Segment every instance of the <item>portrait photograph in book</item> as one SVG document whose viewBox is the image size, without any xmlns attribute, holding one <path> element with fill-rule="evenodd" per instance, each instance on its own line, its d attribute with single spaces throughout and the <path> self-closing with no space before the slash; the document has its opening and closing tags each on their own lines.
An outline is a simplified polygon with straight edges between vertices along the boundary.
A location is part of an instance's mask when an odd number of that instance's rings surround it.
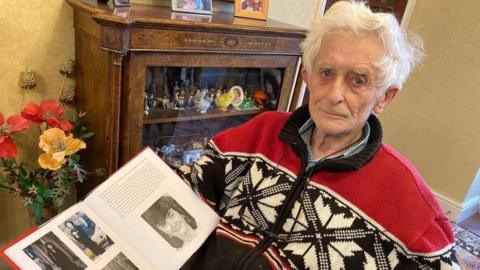
<svg viewBox="0 0 480 270">
<path fill-rule="evenodd" d="M 132 262 L 121 252 L 111 260 L 102 270 L 139 270 L 139 268 Z"/>
<path fill-rule="evenodd" d="M 162 196 L 154 203 L 142 214 L 142 218 L 163 238 L 174 248 L 179 249 L 183 247 L 194 240 L 197 234 L 196 231 L 198 227 L 195 219 L 176 201 L 169 195 L 166 194 Z"/>
<path fill-rule="evenodd" d="M 59 269 L 66 270 L 82 270 L 87 268 L 87 265 L 70 250 L 53 232 L 49 232 L 35 242 L 23 249 L 24 253 L 42 269 L 50 269 L 55 270 Z"/>
<path fill-rule="evenodd" d="M 104 253 L 108 248 L 114 244 L 114 243 L 108 235 L 83 212 L 78 212 L 59 225 L 59 227 L 76 245 L 86 255 L 91 259 L 94 260 Z"/>
</svg>

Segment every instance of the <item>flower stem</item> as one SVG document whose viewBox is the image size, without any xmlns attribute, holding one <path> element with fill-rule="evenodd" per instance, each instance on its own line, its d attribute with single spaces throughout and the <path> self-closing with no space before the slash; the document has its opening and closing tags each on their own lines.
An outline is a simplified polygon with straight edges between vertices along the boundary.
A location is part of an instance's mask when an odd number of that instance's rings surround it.
<svg viewBox="0 0 480 270">
<path fill-rule="evenodd" d="M 67 74 L 64 74 L 64 76 L 60 90 L 59 95 L 57 99 L 57 101 L 61 102 L 60 101 L 60 99 L 62 95 L 65 83 L 67 76 Z"/>
</svg>

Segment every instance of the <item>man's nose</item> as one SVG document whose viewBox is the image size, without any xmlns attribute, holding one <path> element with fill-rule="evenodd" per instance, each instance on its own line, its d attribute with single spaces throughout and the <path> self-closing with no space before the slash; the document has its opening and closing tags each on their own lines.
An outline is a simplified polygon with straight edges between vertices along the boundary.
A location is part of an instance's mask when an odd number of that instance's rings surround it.
<svg viewBox="0 0 480 270">
<path fill-rule="evenodd" d="M 336 77 L 331 83 L 327 93 L 327 97 L 330 103 L 333 105 L 340 103 L 344 101 L 344 96 L 347 86 L 347 85 L 343 77 L 344 76 L 336 76 Z"/>
</svg>

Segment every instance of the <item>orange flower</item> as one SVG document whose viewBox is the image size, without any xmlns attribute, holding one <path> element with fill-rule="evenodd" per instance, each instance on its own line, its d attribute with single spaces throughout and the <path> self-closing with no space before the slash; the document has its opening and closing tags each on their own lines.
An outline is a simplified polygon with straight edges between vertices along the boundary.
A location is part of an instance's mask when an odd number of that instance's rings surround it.
<svg viewBox="0 0 480 270">
<path fill-rule="evenodd" d="M 73 138 L 73 135 L 66 136 L 64 130 L 57 128 L 51 128 L 44 131 L 40 137 L 39 147 L 45 152 L 40 155 L 38 159 L 38 162 L 41 167 L 45 169 L 58 170 L 66 161 L 65 157 L 73 154 L 82 149 L 86 148 L 86 144 L 81 140 Z"/>
</svg>

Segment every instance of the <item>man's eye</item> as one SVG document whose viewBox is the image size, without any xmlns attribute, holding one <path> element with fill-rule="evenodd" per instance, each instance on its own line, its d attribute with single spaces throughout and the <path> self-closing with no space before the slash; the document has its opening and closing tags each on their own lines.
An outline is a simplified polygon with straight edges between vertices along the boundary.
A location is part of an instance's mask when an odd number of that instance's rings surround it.
<svg viewBox="0 0 480 270">
<path fill-rule="evenodd" d="M 358 86 L 362 86 L 365 85 L 365 80 L 362 78 L 354 78 L 353 83 L 354 81 L 354 85 Z"/>
<path fill-rule="evenodd" d="M 320 72 L 320 74 L 322 77 L 327 79 L 333 76 L 333 71 L 329 69 L 322 69 Z"/>
</svg>

